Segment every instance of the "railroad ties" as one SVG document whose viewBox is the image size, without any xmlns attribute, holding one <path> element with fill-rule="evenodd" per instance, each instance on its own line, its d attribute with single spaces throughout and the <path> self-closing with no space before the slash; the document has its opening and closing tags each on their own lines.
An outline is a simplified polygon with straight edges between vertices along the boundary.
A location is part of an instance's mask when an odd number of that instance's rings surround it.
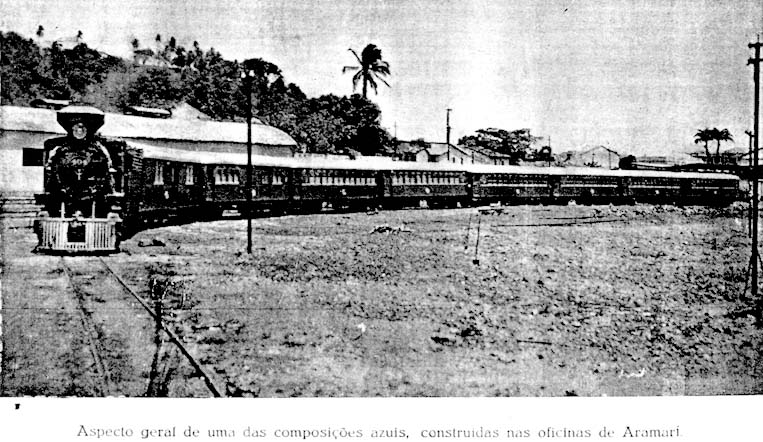
<svg viewBox="0 0 763 442">
<path fill-rule="evenodd" d="M 198 385 L 183 393 L 192 396 L 201 395 L 220 396 L 209 375 L 193 357 L 173 331 L 163 322 L 157 321 L 152 306 L 132 289 L 111 268 L 102 257 L 61 257 L 60 261 L 63 271 L 67 277 L 78 315 L 83 328 L 87 347 L 92 361 L 91 370 L 83 375 L 89 377 L 93 396 L 164 396 L 168 394 L 168 373 L 180 365 L 181 356 L 174 349 L 179 349 L 192 366 L 187 368 L 200 376 L 207 386 Z M 172 343 L 165 343 L 166 335 Z M 174 357 L 175 361 L 167 361 Z"/>
</svg>

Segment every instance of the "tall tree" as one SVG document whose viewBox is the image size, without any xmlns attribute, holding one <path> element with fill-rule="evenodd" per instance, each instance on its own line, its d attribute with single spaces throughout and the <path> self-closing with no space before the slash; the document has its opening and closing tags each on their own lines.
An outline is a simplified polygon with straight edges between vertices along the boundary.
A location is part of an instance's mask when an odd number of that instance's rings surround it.
<svg viewBox="0 0 763 442">
<path fill-rule="evenodd" d="M 383 77 L 390 75 L 389 63 L 382 59 L 381 50 L 373 44 L 368 44 L 362 51 L 360 57 L 354 49 L 349 49 L 353 54 L 359 64 L 358 66 L 345 66 L 342 73 L 354 70 L 357 72 L 353 75 L 353 92 L 357 86 L 358 82 L 362 81 L 363 88 L 362 91 L 362 97 L 367 99 L 367 90 L 369 85 L 377 92 L 378 85 L 376 81 L 380 81 L 388 87 L 391 87 Z"/>
<path fill-rule="evenodd" d="M 508 131 L 503 129 L 489 128 L 475 131 L 477 135 L 472 135 L 463 137 L 459 140 L 459 144 L 469 147 L 477 147 L 494 151 L 509 156 L 510 163 L 515 164 L 526 158 L 533 144 L 543 138 L 532 136 L 529 128 L 521 129 L 512 131 Z"/>
<path fill-rule="evenodd" d="M 716 128 L 711 129 L 712 133 L 712 139 L 717 142 L 716 152 L 715 157 L 716 155 L 716 161 L 720 164 L 720 145 L 721 141 L 733 141 L 733 137 L 731 133 L 725 128 L 721 130 Z"/>
<path fill-rule="evenodd" d="M 5 104 L 25 104 L 35 98 L 37 94 L 44 93 L 46 80 L 46 76 L 43 69 L 44 59 L 39 46 L 31 39 L 25 39 L 14 32 L 4 33 L 0 30 L 0 46 L 2 50 L 0 54 L 0 100 Z"/>
<path fill-rule="evenodd" d="M 709 128 L 699 129 L 695 135 L 695 139 L 694 140 L 695 144 L 704 143 L 704 147 L 706 155 L 706 163 L 711 163 L 711 155 L 708 146 L 708 142 L 714 139 L 713 134 L 713 130 Z"/>
</svg>

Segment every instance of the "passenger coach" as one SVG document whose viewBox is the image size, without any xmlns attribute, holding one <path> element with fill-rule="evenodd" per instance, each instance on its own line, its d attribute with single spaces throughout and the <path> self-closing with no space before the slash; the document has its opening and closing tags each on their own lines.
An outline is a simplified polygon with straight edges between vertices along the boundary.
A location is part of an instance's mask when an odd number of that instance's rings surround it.
<svg viewBox="0 0 763 442">
<path fill-rule="evenodd" d="M 38 199 L 46 207 L 36 222 L 40 251 L 115 251 L 123 235 L 151 225 L 220 218 L 225 210 L 276 214 L 315 212 L 327 207 L 343 210 L 421 206 L 449 207 L 491 203 L 516 204 L 540 203 L 563 204 L 573 200 L 580 203 L 630 203 L 634 202 L 717 205 L 727 204 L 739 197 L 739 178 L 733 175 L 716 173 L 688 173 L 575 168 L 468 165 L 437 163 L 399 162 L 377 157 L 353 160 L 252 155 L 251 207 L 247 205 L 246 154 L 235 152 L 183 149 L 99 137 L 94 134 L 104 121 L 104 115 L 94 108 L 68 108 L 59 112 L 59 121 L 68 135 L 46 142 L 45 192 Z"/>
</svg>

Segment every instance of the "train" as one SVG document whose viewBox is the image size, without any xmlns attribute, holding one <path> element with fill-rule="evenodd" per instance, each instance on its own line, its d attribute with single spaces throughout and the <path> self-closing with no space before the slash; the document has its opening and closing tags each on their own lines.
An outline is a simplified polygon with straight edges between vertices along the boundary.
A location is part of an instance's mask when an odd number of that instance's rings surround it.
<svg viewBox="0 0 763 442">
<path fill-rule="evenodd" d="M 34 224 L 38 239 L 37 251 L 72 253 L 117 252 L 122 239 L 144 228 L 164 224 L 219 219 L 226 213 L 277 215 L 288 213 L 316 213 L 328 208 L 336 210 L 398 209 L 408 207 L 462 207 L 491 204 L 566 204 L 572 201 L 582 204 L 621 204 L 638 203 L 701 205 L 727 205 L 740 197 L 740 179 L 736 175 L 721 173 L 615 170 L 591 168 L 508 166 L 469 164 L 403 162 L 383 157 L 340 159 L 251 155 L 252 184 L 247 186 L 247 157 L 246 153 L 197 151 L 155 146 L 100 137 L 96 132 L 104 122 L 104 114 L 94 107 L 70 106 L 57 112 L 57 119 L 68 135 L 45 141 L 45 191 L 36 197 L 43 207 Z"/>
</svg>

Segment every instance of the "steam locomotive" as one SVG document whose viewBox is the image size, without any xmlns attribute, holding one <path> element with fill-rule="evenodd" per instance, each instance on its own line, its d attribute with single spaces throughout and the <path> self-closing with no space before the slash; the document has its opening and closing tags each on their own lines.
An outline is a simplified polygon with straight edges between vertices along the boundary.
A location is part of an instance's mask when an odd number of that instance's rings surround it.
<svg viewBox="0 0 763 442">
<path fill-rule="evenodd" d="M 121 159 L 117 151 L 107 149 L 96 132 L 104 123 L 104 113 L 92 107 L 70 106 L 58 112 L 57 119 L 60 125 L 66 129 L 67 136 L 50 139 L 45 142 L 44 194 L 36 196 L 37 202 L 44 207 L 35 221 L 34 227 L 38 237 L 37 251 L 104 252 L 114 251 L 118 248 L 121 204 L 123 195 L 115 184 L 115 178 L 122 167 L 120 160 L 115 164 L 113 159 Z"/>
<path fill-rule="evenodd" d="M 37 250 L 47 252 L 117 252 L 120 239 L 147 226 L 220 218 L 226 210 L 270 214 L 318 212 L 327 207 L 349 210 L 382 207 L 391 209 L 411 206 L 450 207 L 492 203 L 517 204 L 537 203 L 562 204 L 572 201 L 594 204 L 645 202 L 675 204 L 726 205 L 739 197 L 739 177 L 730 174 L 545 167 L 504 166 L 403 162 L 380 157 L 358 160 L 342 160 L 319 158 L 252 156 L 253 171 L 251 187 L 246 184 L 247 154 L 176 149 L 101 138 L 94 134 L 104 122 L 104 114 L 95 108 L 70 106 L 58 112 L 58 121 L 67 130 L 67 136 L 46 141 L 45 193 L 37 196 L 44 209 L 34 224 L 39 238 Z M 246 201 L 249 188 L 251 192 L 251 205 Z"/>
</svg>

